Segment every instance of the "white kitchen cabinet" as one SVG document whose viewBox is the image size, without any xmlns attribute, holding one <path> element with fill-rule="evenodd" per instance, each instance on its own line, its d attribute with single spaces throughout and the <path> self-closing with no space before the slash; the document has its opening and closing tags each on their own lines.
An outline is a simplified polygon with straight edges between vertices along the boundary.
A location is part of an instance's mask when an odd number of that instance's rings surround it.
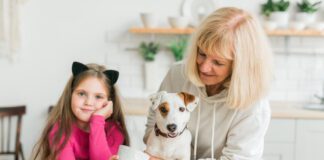
<svg viewBox="0 0 324 160">
<path fill-rule="evenodd" d="M 272 119 L 267 133 L 265 139 L 265 144 L 263 160 L 324 160 L 324 153 L 323 149 L 324 145 L 324 120 L 318 120 L 296 119 Z"/>
<path fill-rule="evenodd" d="M 263 159 L 266 160 L 294 160 L 295 132 L 296 124 L 295 120 L 287 119 L 272 119 L 269 126 L 268 131 L 265 138 L 265 142 Z"/>
<path fill-rule="evenodd" d="M 296 160 L 324 160 L 324 149 L 323 151 L 324 145 L 324 120 L 297 120 L 297 124 L 296 149 Z"/>
<path fill-rule="evenodd" d="M 265 150 L 263 156 L 263 160 L 294 160 L 294 144 L 292 143 L 282 143 L 276 142 L 278 143 L 271 143 L 269 142 L 265 144 Z"/>
</svg>

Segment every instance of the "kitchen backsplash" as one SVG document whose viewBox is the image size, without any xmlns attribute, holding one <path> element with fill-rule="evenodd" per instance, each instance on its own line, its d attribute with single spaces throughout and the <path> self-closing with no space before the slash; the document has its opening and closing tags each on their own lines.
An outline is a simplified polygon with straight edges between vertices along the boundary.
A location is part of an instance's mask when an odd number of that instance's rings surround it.
<svg viewBox="0 0 324 160">
<path fill-rule="evenodd" d="M 270 95 L 270 100 L 282 101 L 280 100 L 291 101 L 316 101 L 313 94 L 323 95 L 324 75 L 324 37 L 287 37 L 279 36 L 277 37 L 269 37 L 274 53 L 275 75 L 274 81 Z M 121 93 L 126 97 L 146 97 L 156 90 L 146 91 L 144 85 L 145 85 L 144 76 L 144 61 L 140 54 L 138 53 L 137 48 L 142 41 L 151 41 L 153 40 L 165 45 L 170 44 L 170 42 L 179 37 L 174 35 L 137 35 L 126 32 L 120 33 L 122 32 L 109 31 L 106 36 L 107 46 L 108 49 L 106 55 L 106 64 L 110 67 L 118 69 L 121 71 L 121 80 L 119 84 Z M 169 68 L 175 61 L 173 57 L 169 51 L 163 49 L 157 54 L 156 61 L 159 67 L 158 74 L 158 79 L 161 81 Z"/>
</svg>

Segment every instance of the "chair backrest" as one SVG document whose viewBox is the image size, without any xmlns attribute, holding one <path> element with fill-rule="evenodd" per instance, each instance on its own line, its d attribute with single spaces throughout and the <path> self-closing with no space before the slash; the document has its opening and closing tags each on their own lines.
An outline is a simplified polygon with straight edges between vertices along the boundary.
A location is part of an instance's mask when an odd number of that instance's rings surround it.
<svg viewBox="0 0 324 160">
<path fill-rule="evenodd" d="M 13 106 L 11 107 L 0 107 L 0 154 L 16 154 L 18 153 L 21 146 L 20 145 L 20 136 L 22 117 L 26 111 L 26 106 Z M 14 144 L 14 148 L 11 147 L 11 143 L 12 144 Z M 13 143 L 12 142 L 13 139 L 15 139 Z M 13 124 L 16 122 L 16 125 Z M 15 135 L 15 137 L 11 137 Z"/>
<path fill-rule="evenodd" d="M 48 114 L 50 114 L 54 107 L 53 105 L 50 105 L 48 109 Z"/>
</svg>

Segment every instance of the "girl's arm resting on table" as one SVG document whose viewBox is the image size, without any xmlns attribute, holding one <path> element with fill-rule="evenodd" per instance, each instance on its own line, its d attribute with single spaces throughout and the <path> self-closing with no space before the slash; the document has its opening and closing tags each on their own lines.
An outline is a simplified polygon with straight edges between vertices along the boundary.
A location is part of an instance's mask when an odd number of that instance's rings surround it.
<svg viewBox="0 0 324 160">
<path fill-rule="evenodd" d="M 116 155 L 118 151 L 119 146 L 124 143 L 124 137 L 121 131 L 118 129 L 117 124 L 111 124 L 117 126 L 112 126 L 112 127 L 106 135 L 105 130 L 105 120 L 103 116 L 93 115 L 90 120 L 90 135 L 89 144 L 90 149 L 89 151 L 90 155 L 90 159 L 101 160 L 101 159 L 106 160 L 114 155 Z M 113 141 L 113 143 L 108 143 L 109 139 Z M 106 136 L 109 135 L 109 137 Z"/>
<path fill-rule="evenodd" d="M 105 120 L 103 116 L 93 115 L 90 119 L 90 123 L 89 143 L 89 157 L 90 159 L 99 160 L 107 160 L 110 156 L 111 158 L 112 154 L 108 145 L 106 138 L 105 127 Z"/>
</svg>

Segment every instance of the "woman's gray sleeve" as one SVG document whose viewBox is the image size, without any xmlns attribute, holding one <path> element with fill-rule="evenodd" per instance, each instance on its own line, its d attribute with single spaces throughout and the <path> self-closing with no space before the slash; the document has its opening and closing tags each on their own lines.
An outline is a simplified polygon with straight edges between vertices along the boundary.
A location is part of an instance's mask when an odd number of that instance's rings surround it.
<svg viewBox="0 0 324 160">
<path fill-rule="evenodd" d="M 146 145 L 147 141 L 148 137 L 154 126 L 155 122 L 155 112 L 152 108 L 151 106 L 149 109 L 149 113 L 147 119 L 145 134 L 143 140 Z"/>
</svg>

